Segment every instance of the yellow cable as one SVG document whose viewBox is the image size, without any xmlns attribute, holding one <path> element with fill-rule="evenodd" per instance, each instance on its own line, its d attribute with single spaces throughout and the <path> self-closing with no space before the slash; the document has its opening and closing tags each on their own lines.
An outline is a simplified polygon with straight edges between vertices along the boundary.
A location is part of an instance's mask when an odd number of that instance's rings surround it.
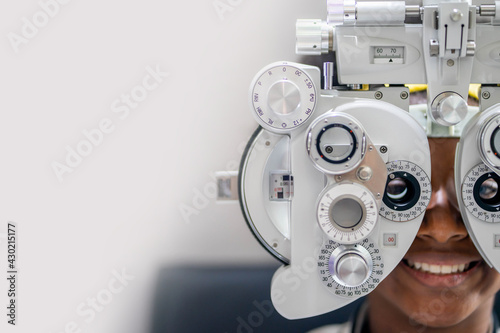
<svg viewBox="0 0 500 333">
<path fill-rule="evenodd" d="M 481 85 L 479 84 L 470 84 L 469 89 L 469 96 L 473 97 L 474 99 L 479 100 L 479 95 L 481 87 Z"/>
<path fill-rule="evenodd" d="M 410 93 L 418 92 L 421 91 L 425 91 L 427 89 L 427 85 L 423 84 L 406 84 L 408 85 L 404 85 L 409 88 Z"/>
<path fill-rule="evenodd" d="M 470 84 L 469 89 L 469 96 L 470 96 L 478 100 L 479 98 L 479 94 L 481 86 L 480 84 Z M 414 92 L 424 91 L 427 89 L 427 85 L 423 84 L 406 84 L 408 85 L 404 85 L 409 88 L 410 93 L 416 93 Z"/>
</svg>

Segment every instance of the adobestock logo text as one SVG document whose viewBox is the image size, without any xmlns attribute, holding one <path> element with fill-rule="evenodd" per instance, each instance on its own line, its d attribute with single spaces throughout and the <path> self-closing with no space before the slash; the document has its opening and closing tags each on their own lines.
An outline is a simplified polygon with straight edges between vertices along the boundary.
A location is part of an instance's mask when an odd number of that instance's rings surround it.
<svg viewBox="0 0 500 333">
<path fill-rule="evenodd" d="M 68 4 L 72 0 L 40 0 L 38 3 L 40 9 L 34 13 L 31 17 L 21 17 L 21 26 L 18 33 L 12 32 L 7 33 L 7 36 L 15 53 L 18 53 L 20 45 L 26 45 L 31 40 L 37 36 L 40 30 L 47 26 L 52 19 L 58 15 L 63 5 Z"/>
</svg>

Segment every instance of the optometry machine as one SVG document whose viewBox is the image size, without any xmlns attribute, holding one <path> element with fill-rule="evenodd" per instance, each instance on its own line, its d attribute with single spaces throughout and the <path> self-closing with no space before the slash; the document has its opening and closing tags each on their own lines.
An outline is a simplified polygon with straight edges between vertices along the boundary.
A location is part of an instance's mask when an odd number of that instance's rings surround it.
<svg viewBox="0 0 500 333">
<path fill-rule="evenodd" d="M 417 234 L 431 196 L 431 167 L 428 137 L 460 137 L 455 166 L 456 191 L 464 222 L 473 241 L 487 263 L 500 271 L 500 112 L 500 1 L 476 5 L 465 1 L 426 1 L 408 4 L 404 1 L 327 0 L 327 20 L 297 20 L 297 54 L 328 57 L 322 69 L 304 64 L 285 62 L 271 63 L 257 73 L 250 86 L 249 107 L 259 127 L 248 143 L 239 172 L 239 200 L 248 225 L 260 243 L 285 265 L 276 271 L 271 282 L 271 298 L 277 311 L 289 319 L 310 317 L 337 309 L 372 291 L 400 262 Z M 427 84 L 427 105 L 411 106 L 409 90 L 404 84 Z M 470 83 L 481 84 L 478 107 L 467 106 Z"/>
</svg>

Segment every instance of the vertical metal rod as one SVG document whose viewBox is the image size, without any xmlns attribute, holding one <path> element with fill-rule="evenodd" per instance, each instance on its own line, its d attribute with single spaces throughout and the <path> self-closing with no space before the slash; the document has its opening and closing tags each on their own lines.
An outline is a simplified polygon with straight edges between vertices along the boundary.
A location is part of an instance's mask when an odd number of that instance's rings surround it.
<svg viewBox="0 0 500 333">
<path fill-rule="evenodd" d="M 324 86 L 323 89 L 326 90 L 332 90 L 333 88 L 333 81 L 334 69 L 333 62 L 325 62 L 323 65 Z"/>
</svg>

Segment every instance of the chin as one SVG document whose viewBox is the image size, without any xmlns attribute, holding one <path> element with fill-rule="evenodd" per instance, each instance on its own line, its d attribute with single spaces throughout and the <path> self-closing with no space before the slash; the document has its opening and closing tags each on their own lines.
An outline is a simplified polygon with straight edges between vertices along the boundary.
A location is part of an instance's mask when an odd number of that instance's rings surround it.
<svg viewBox="0 0 500 333">
<path fill-rule="evenodd" d="M 448 309 L 445 307 L 437 308 L 433 310 L 429 307 L 423 311 L 408 314 L 410 325 L 417 328 L 449 328 L 455 326 L 464 320 L 470 315 L 469 311 L 463 311 L 466 309 Z"/>
</svg>

